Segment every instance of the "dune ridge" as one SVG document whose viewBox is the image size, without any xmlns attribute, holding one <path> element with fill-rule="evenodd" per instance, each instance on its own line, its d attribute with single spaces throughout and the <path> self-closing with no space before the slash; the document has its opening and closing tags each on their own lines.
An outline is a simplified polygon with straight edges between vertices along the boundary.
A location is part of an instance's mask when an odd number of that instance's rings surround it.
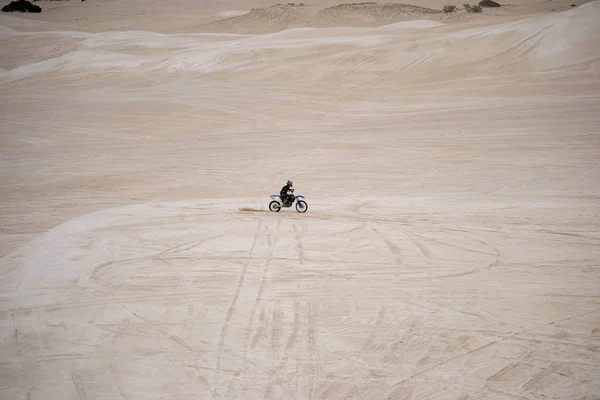
<svg viewBox="0 0 600 400">
<path fill-rule="evenodd" d="M 95 74 L 101 71 L 136 71 L 170 73 L 191 72 L 201 74 L 228 73 L 232 77 L 259 72 L 263 75 L 277 74 L 281 63 L 292 65 L 287 56 L 297 59 L 299 52 L 304 52 L 307 58 L 320 53 L 320 62 L 324 67 L 320 75 L 310 78 L 328 80 L 331 76 L 353 71 L 353 79 L 359 80 L 363 74 L 369 79 L 374 79 L 372 73 L 383 74 L 400 70 L 414 70 L 420 77 L 429 74 L 438 75 L 441 69 L 454 76 L 472 74 L 465 66 L 472 63 L 471 58 L 463 62 L 454 54 L 461 54 L 468 49 L 477 49 L 473 57 L 482 61 L 487 60 L 485 67 L 489 72 L 515 72 L 529 68 L 544 70 L 598 61 L 598 55 L 594 48 L 600 37 L 600 28 L 596 22 L 600 15 L 600 4 L 595 2 L 575 9 L 552 15 L 533 18 L 518 22 L 458 31 L 453 27 L 425 20 L 399 23 L 369 28 L 296 28 L 263 35 L 201 34 L 168 35 L 142 31 L 95 33 L 62 32 L 51 33 L 53 47 L 42 46 L 36 51 L 40 60 L 11 68 L 1 65 L 0 79 L 9 80 L 19 79 L 41 73 L 62 75 L 78 69 L 82 74 Z M 376 45 L 379 63 L 356 70 L 354 64 L 345 65 L 344 58 L 353 59 Z M 38 37 L 37 33 L 18 33 L 4 32 L 2 40 L 6 43 L 23 40 L 27 35 Z M 411 50 L 415 43 L 430 49 L 426 57 Z M 260 62 L 262 52 L 276 58 L 267 65 Z M 511 53 L 510 64 L 505 64 L 501 56 Z M 407 37 L 398 38 L 398 29 Z M 413 64 L 418 54 L 418 66 Z M 415 42 L 409 42 L 408 37 L 415 38 Z M 436 28 L 435 34 L 426 31 Z M 298 80 L 306 79 L 299 75 Z M 255 75 L 260 82 L 260 75 Z"/>
<path fill-rule="evenodd" d="M 366 26 L 381 25 L 391 21 L 396 21 L 402 18 L 427 15 L 440 14 L 441 11 L 428 8 L 398 3 L 386 3 L 364 2 L 362 3 L 343 3 L 328 7 L 299 3 L 280 4 L 264 8 L 252 9 L 246 14 L 208 23 L 199 28 L 204 31 L 256 32 L 267 32 L 298 27 Z"/>
</svg>

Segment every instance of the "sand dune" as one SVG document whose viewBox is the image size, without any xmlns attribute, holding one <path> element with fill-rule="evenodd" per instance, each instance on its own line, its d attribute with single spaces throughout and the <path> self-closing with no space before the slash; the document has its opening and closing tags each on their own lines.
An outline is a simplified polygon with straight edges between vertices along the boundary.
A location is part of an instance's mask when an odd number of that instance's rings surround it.
<svg viewBox="0 0 600 400">
<path fill-rule="evenodd" d="M 114 32 L 93 34 L 61 32 L 45 35 L 45 42 L 36 32 L 29 35 L 36 37 L 37 52 L 43 59 L 2 72 L 0 79 L 18 79 L 36 74 L 68 74 L 73 70 L 80 70 L 88 74 L 95 74 L 101 71 L 141 71 L 163 73 L 183 71 L 205 74 L 228 73 L 230 79 L 247 79 L 251 73 L 254 82 L 269 79 L 282 71 L 281 65 L 291 68 L 304 65 L 300 59 L 303 55 L 308 62 L 319 56 L 319 74 L 305 77 L 311 80 L 328 80 L 332 77 L 352 72 L 353 80 L 376 79 L 383 74 L 401 70 L 408 79 L 408 70 L 414 70 L 419 77 L 443 73 L 455 76 L 473 74 L 473 63 L 480 63 L 479 67 L 490 72 L 515 72 L 532 67 L 539 71 L 599 61 L 594 46 L 600 38 L 600 27 L 596 22 L 600 14 L 598 3 L 592 3 L 564 13 L 489 27 L 457 31 L 455 27 L 432 21 L 403 22 L 372 28 L 299 28 L 261 35 L 201 34 L 167 35 L 150 32 Z M 25 32 L 15 36 L 4 34 L 3 43 L 24 42 Z M 436 28 L 435 32 L 426 35 L 421 28 Z M 269 54 L 269 64 L 260 63 L 264 54 Z M 361 69 L 356 68 L 359 58 L 366 59 Z M 376 63 L 370 62 L 370 58 L 380 60 Z"/>
<path fill-rule="evenodd" d="M 528 5 L 526 17 L 515 14 L 522 3 L 478 16 L 432 17 L 421 9 L 400 4 L 258 6 L 253 12 L 229 18 L 249 4 L 206 5 L 212 26 L 205 31 L 178 0 L 182 22 L 159 17 L 168 5 L 147 3 L 148 16 L 136 16 L 138 3 L 122 0 L 113 22 L 104 2 L 94 2 L 94 14 L 78 1 L 61 8 L 73 22 L 51 10 L 38 17 L 0 15 L 0 115 L 2 122 L 0 141 L 0 399 L 461 399 L 595 399 L 600 391 L 600 181 L 598 155 L 600 151 L 600 0 L 570 9 L 567 3 Z M 295 179 L 297 193 L 307 196 L 309 212 L 268 212 L 268 201 L 287 179 Z M 544 13 L 550 6 L 567 8 L 564 12 Z"/>
<path fill-rule="evenodd" d="M 600 36 L 600 28 L 596 22 L 600 11 L 600 3 L 592 2 L 562 13 L 548 16 L 532 18 L 514 23 L 504 24 L 493 27 L 483 28 L 478 28 L 461 32 L 458 36 L 462 38 L 475 38 L 479 41 L 486 41 L 490 44 L 499 37 L 503 38 L 516 33 L 520 41 L 510 44 L 511 50 L 515 50 L 516 56 L 541 60 L 552 58 L 561 65 L 566 62 L 571 62 L 575 64 L 598 60 L 598 53 L 593 51 L 593 43 L 597 42 Z"/>
<path fill-rule="evenodd" d="M 297 27 L 357 26 L 381 25 L 389 21 L 396 21 L 402 18 L 432 14 L 441 14 L 441 11 L 407 4 L 389 3 L 363 2 L 365 3 L 343 3 L 330 7 L 299 3 L 279 4 L 264 8 L 253 9 L 249 12 L 242 15 L 208 23 L 200 28 L 204 30 L 215 31 L 225 31 L 245 33 L 250 32 L 266 32 Z"/>
</svg>

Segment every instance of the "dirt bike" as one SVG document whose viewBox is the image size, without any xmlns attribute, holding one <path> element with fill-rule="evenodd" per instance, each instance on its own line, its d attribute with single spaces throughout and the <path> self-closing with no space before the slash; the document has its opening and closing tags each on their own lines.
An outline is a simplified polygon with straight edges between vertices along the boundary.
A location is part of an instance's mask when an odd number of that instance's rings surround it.
<svg viewBox="0 0 600 400">
<path fill-rule="evenodd" d="M 273 212 L 279 212 L 283 208 L 288 208 L 292 206 L 295 201 L 295 207 L 298 213 L 304 213 L 308 210 L 308 206 L 302 195 L 293 195 L 294 199 L 290 201 L 283 202 L 280 195 L 275 194 L 270 196 L 274 200 L 269 203 L 269 210 Z"/>
</svg>

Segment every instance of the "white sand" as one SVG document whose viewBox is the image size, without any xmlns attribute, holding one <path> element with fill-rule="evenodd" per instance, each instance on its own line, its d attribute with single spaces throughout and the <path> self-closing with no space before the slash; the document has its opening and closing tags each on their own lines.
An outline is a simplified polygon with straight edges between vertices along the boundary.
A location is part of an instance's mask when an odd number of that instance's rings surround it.
<svg viewBox="0 0 600 400">
<path fill-rule="evenodd" d="M 576 399 L 600 399 L 600 29 L 600 1 L 570 9 L 568 1 L 523 3 L 475 16 L 466 14 L 346 26 L 331 19 L 328 28 L 308 24 L 277 32 L 264 32 L 247 19 L 234 33 L 215 28 L 210 32 L 191 29 L 239 10 L 267 6 L 239 1 L 204 5 L 178 0 L 174 10 L 152 0 L 142 6 L 128 0 L 117 2 L 39 2 L 46 10 L 40 15 L 0 15 L 0 166 L 0 399 Z M 291 178 L 310 206 L 306 214 L 267 211 L 269 197 Z M 430 1 L 425 6 L 440 8 L 445 3 Z"/>
<path fill-rule="evenodd" d="M 250 11 L 248 10 L 234 10 L 230 11 L 226 11 L 215 14 L 220 17 L 234 17 L 243 15 L 248 13 Z"/>
</svg>

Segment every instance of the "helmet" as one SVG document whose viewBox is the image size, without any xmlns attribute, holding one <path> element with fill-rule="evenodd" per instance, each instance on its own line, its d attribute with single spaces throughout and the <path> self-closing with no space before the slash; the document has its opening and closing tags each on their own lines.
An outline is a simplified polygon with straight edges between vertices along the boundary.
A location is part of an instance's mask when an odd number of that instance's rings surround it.
<svg viewBox="0 0 600 400">
<path fill-rule="evenodd" d="M 287 185 L 292 185 L 293 183 L 293 181 L 289 180 L 287 181 Z"/>
</svg>

